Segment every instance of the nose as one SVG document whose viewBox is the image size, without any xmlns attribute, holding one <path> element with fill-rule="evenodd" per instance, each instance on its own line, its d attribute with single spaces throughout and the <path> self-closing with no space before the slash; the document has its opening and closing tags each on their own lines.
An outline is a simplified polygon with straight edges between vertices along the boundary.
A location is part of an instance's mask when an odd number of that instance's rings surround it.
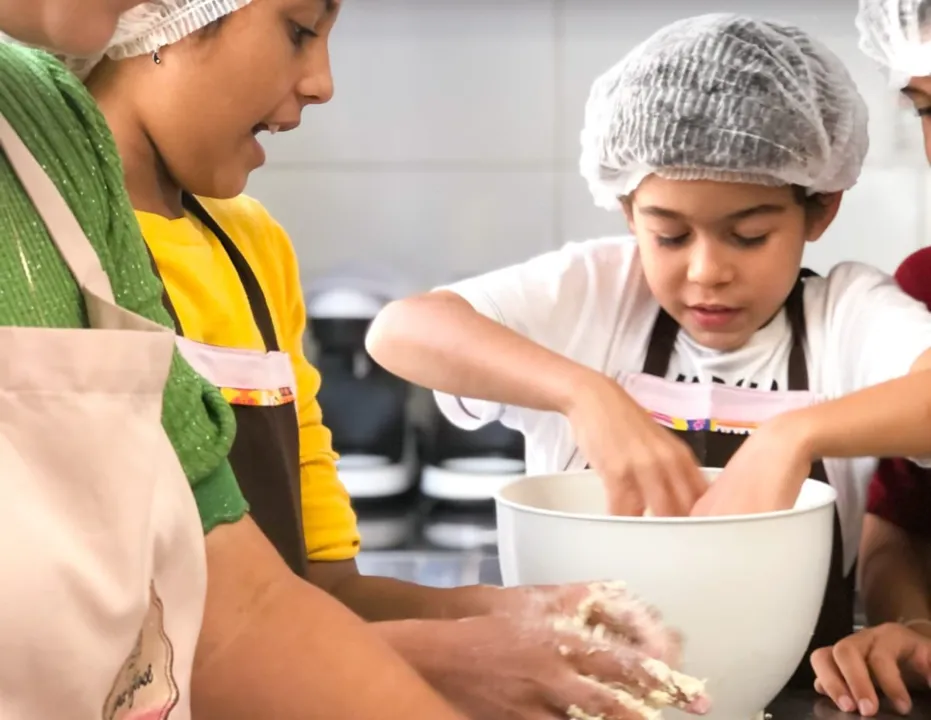
<svg viewBox="0 0 931 720">
<path fill-rule="evenodd" d="M 302 76 L 299 81 L 297 90 L 303 105 L 328 103 L 332 98 L 334 93 L 334 85 L 330 65 L 328 46 L 327 42 L 318 42 L 308 55 L 307 61 Z"/>
<path fill-rule="evenodd" d="M 692 243 L 688 269 L 688 280 L 696 285 L 711 287 L 729 283 L 733 278 L 733 267 L 728 258 L 726 250 L 720 243 L 710 238 L 698 238 L 696 242 Z"/>
</svg>

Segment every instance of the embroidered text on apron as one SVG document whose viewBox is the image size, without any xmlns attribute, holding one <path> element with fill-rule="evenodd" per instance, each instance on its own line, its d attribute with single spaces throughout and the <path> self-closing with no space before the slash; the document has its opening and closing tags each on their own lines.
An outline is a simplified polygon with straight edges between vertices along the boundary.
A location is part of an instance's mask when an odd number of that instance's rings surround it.
<svg viewBox="0 0 931 720">
<path fill-rule="evenodd" d="M 835 507 L 833 541 L 828 582 L 822 607 L 812 640 L 802 662 L 789 682 L 792 687 L 811 687 L 815 677 L 809 661 L 810 653 L 817 648 L 834 644 L 853 631 L 853 616 L 855 567 L 845 578 L 843 570 L 843 551 L 839 518 Z M 792 333 L 792 344 L 789 357 L 788 380 L 790 391 L 809 391 L 809 382 L 804 347 L 806 328 L 803 299 L 803 278 L 814 274 L 810 271 L 803 269 L 797 282 L 787 299 L 785 307 Z M 749 435 L 744 434 L 715 432 L 708 430 L 672 430 L 689 444 L 702 467 L 723 468 Z M 679 328 L 675 320 L 661 308 L 650 337 L 643 373 L 665 379 Z M 820 460 L 812 465 L 810 477 L 821 482 L 829 482 L 823 464 Z"/>
<path fill-rule="evenodd" d="M 194 196 L 183 194 L 183 206 L 212 232 L 226 252 L 240 279 L 265 347 L 265 352 L 215 347 L 183 339 L 184 330 L 166 289 L 163 300 L 179 334 L 178 347 L 185 359 L 206 379 L 224 391 L 235 413 L 237 430 L 230 461 L 242 491 L 250 506 L 250 514 L 294 572 L 304 577 L 307 569 L 307 557 L 303 529 L 301 507 L 299 428 L 296 410 L 296 384 L 289 356 L 281 351 L 268 305 L 258 280 L 245 258 L 228 235 Z M 237 375 L 237 368 L 247 363 L 265 377 L 278 378 L 272 388 L 269 382 L 254 382 L 246 389 L 244 381 L 235 385 L 223 378 Z M 268 403 L 251 401 L 247 390 L 275 393 L 279 401 Z"/>
<path fill-rule="evenodd" d="M 110 283 L 91 244 L 59 192 L 6 120 L 0 115 L 0 143 L 82 292 L 90 329 L 0 328 L 0 554 L 7 582 L 0 598 L 0 630 L 4 649 L 0 656 L 0 717 L 12 720 L 66 717 L 109 720 L 190 720 L 190 672 L 202 619 L 206 590 L 206 565 L 202 527 L 191 489 L 161 422 L 163 392 L 174 350 L 174 333 L 115 304 Z"/>
</svg>

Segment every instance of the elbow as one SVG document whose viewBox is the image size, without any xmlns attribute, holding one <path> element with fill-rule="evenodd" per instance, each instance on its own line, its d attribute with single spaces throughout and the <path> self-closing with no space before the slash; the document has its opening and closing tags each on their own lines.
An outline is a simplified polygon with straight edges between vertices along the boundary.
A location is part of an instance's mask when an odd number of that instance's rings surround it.
<svg viewBox="0 0 931 720">
<path fill-rule="evenodd" d="M 397 351 L 402 341 L 400 329 L 404 324 L 406 311 L 404 306 L 407 301 L 403 300 L 398 300 L 390 303 L 381 310 L 372 321 L 366 334 L 365 343 L 365 349 L 376 363 L 391 371 L 393 363 L 393 353 Z"/>
</svg>

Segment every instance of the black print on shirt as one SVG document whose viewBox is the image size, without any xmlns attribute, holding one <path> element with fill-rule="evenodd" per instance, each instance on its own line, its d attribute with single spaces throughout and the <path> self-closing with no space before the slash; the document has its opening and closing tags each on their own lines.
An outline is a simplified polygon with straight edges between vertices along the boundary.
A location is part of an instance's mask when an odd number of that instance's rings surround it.
<svg viewBox="0 0 931 720">
<path fill-rule="evenodd" d="M 738 388 L 746 387 L 750 389 L 760 389 L 759 383 L 755 382 L 746 383 L 745 379 L 740 379 L 734 386 Z M 684 374 L 680 373 L 676 378 L 675 382 L 684 383 L 688 382 L 693 383 L 699 383 L 700 379 L 696 376 L 689 378 Z M 779 386 L 777 381 L 773 378 L 769 391 L 779 391 Z M 724 380 L 712 375 L 712 382 L 724 385 L 728 384 Z"/>
</svg>

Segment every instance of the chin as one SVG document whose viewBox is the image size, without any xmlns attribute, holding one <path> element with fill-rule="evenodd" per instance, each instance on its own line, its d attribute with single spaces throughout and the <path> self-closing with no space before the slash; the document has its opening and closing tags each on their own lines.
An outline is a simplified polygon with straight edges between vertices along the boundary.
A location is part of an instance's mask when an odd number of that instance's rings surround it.
<svg viewBox="0 0 931 720">
<path fill-rule="evenodd" d="M 200 187 L 189 190 L 196 195 L 217 199 L 230 199 L 241 195 L 245 190 L 249 175 L 249 172 L 227 169 L 221 173 L 215 174 L 210 183 Z"/>
<path fill-rule="evenodd" d="M 747 344 L 752 336 L 742 331 L 729 331 L 713 332 L 696 328 L 691 328 L 685 327 L 686 330 L 691 338 L 704 347 L 708 349 L 723 352 L 729 352 L 738 350 Z"/>
</svg>

